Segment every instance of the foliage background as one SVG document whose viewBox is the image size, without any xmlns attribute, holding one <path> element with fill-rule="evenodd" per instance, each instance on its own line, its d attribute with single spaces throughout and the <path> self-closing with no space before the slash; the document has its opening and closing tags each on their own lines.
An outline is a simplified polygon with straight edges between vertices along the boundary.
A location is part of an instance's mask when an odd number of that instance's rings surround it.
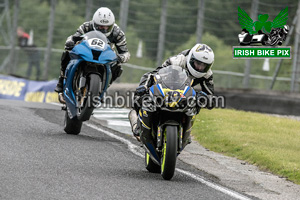
<svg viewBox="0 0 300 200">
<path fill-rule="evenodd" d="M 241 29 L 237 19 L 237 7 L 241 6 L 250 16 L 252 0 L 240 0 L 226 1 L 212 0 L 210 1 L 205 1 L 205 9 L 203 23 L 204 24 L 203 31 L 202 42 L 207 44 L 213 48 L 215 55 L 215 62 L 212 70 L 218 70 L 244 73 L 245 64 L 245 60 L 236 60 L 232 59 L 232 46 L 238 45 L 237 36 Z M 156 68 L 156 56 L 158 43 L 161 7 L 162 0 L 130 0 L 126 34 L 129 49 L 131 53 L 131 58 L 129 62 L 131 64 L 152 68 Z M 168 0 L 167 13 L 166 38 L 165 44 L 164 59 L 176 54 L 195 45 L 196 41 L 197 16 L 198 0 L 189 1 L 179 0 Z M 86 15 L 86 1 L 80 0 L 57 0 L 53 40 L 52 48 L 63 50 L 65 40 L 69 35 L 73 34 L 80 25 L 85 21 Z M 20 1 L 20 8 L 18 20 L 18 26 L 22 26 L 27 32 L 34 30 L 34 43 L 39 47 L 47 47 L 47 42 L 48 26 L 51 0 L 29 0 L 25 1 Z M 295 17 L 298 3 L 298 0 L 288 0 L 284 1 L 278 0 L 259 0 L 258 14 L 269 14 L 269 20 L 272 21 L 279 12 L 287 6 L 289 14 L 288 25 L 292 25 L 293 18 Z M 93 0 L 91 7 L 91 16 L 101 6 L 109 7 L 114 12 L 116 19 L 116 24 L 120 22 L 119 16 L 121 0 Z M 238 88 L 242 87 L 242 83 L 243 77 L 235 77 L 215 73 L 215 81 L 216 87 L 231 87 Z M 274 72 L 277 60 L 270 60 L 270 71 L 263 71 L 262 66 L 265 60 L 253 60 L 251 70 L 251 74 L 272 76 Z M 124 67 L 124 72 L 120 80 L 122 82 L 138 82 L 140 78 L 145 71 Z M 58 77 L 60 65 L 61 52 L 54 51 L 51 56 L 51 67 L 49 77 L 50 79 Z M 24 52 L 18 51 L 18 65 L 16 73 L 21 76 L 25 73 L 27 64 Z M 279 76 L 291 78 L 292 60 L 284 60 L 280 71 Z M 268 80 L 250 79 L 250 88 L 267 89 L 271 81 Z M 290 82 L 280 82 L 276 81 L 275 89 L 280 90 L 289 90 Z M 143 45 L 143 57 L 139 59 L 136 55 L 138 45 L 141 41 Z M 10 6 L 10 15 L 13 16 L 13 2 L 9 0 Z M 4 45 L 5 38 L 0 37 L 0 45 Z M 7 54 L 3 52 L 0 59 L 4 59 Z M 293 50 L 293 35 L 290 44 Z M 29 78 L 35 79 L 34 74 Z M 43 56 L 41 63 L 43 67 Z"/>
</svg>

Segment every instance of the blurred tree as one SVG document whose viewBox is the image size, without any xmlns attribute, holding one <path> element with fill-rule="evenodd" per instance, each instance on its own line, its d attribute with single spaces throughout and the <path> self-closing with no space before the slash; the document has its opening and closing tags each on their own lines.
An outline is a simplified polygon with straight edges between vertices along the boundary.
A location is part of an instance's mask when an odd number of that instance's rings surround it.
<svg viewBox="0 0 300 200">
<path fill-rule="evenodd" d="M 141 2 L 135 0 L 131 0 L 129 6 L 130 10 L 128 20 L 128 25 L 135 27 L 134 31 L 137 32 L 138 37 L 143 40 L 144 43 L 146 48 L 146 56 L 153 59 L 156 59 L 157 44 L 158 38 L 160 19 L 160 1 L 158 0 L 144 0 L 142 4 Z"/>
<path fill-rule="evenodd" d="M 70 35 L 74 34 L 81 24 L 85 22 L 84 13 L 80 15 L 74 14 L 81 10 L 72 0 L 65 0 L 63 1 L 59 1 L 57 6 L 56 9 L 55 24 L 53 42 L 53 48 L 58 48 L 63 49 L 66 40 Z"/>
<path fill-rule="evenodd" d="M 47 43 L 47 38 L 44 36 L 47 35 L 48 23 L 47 19 L 49 18 L 49 5 L 47 1 L 33 0 L 29 1 L 20 1 L 20 10 L 18 22 L 18 26 L 19 26 L 23 27 L 26 32 L 28 32 L 32 29 L 34 32 L 34 42 L 37 46 L 41 46 L 45 47 Z"/>
<path fill-rule="evenodd" d="M 169 0 L 168 3 L 168 13 L 166 33 L 166 37 L 167 39 L 165 44 L 165 48 L 170 50 L 171 52 L 179 46 L 180 46 L 186 42 L 190 37 L 196 33 L 197 23 L 197 18 L 196 18 L 198 10 L 197 9 L 198 1 L 171 0 Z M 175 50 L 172 54 L 176 54 Z"/>
</svg>

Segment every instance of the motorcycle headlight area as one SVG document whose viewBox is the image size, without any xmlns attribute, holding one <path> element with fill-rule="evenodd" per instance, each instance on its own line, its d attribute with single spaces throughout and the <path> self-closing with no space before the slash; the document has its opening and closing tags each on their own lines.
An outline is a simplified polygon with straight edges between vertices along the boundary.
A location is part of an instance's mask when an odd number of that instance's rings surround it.
<svg viewBox="0 0 300 200">
<path fill-rule="evenodd" d="M 149 111 L 156 111 L 157 109 L 171 111 L 182 111 L 184 112 L 196 106 L 196 100 L 194 95 L 193 94 L 188 94 L 188 97 L 184 95 L 188 89 L 187 87 L 185 90 L 176 89 L 178 90 L 172 90 L 168 88 L 164 88 L 159 84 L 155 85 L 153 85 L 150 89 L 149 95 L 144 96 L 142 101 L 143 103 L 143 108 L 147 109 Z"/>
<path fill-rule="evenodd" d="M 166 92 L 165 93 L 164 102 L 166 107 L 173 108 L 171 109 L 178 108 L 181 106 L 185 106 L 186 100 L 185 96 L 180 92 L 178 91 L 171 90 Z"/>
<path fill-rule="evenodd" d="M 92 39 L 88 39 L 87 42 L 88 43 L 90 47 L 95 48 L 100 50 L 104 50 L 105 48 L 106 43 L 102 40 L 98 38 L 90 38 Z"/>
</svg>

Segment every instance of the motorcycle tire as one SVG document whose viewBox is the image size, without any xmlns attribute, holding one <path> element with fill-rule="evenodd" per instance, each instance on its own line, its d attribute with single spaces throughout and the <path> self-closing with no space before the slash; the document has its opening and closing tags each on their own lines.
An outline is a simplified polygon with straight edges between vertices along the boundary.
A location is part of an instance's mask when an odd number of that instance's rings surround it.
<svg viewBox="0 0 300 200">
<path fill-rule="evenodd" d="M 80 133 L 82 125 L 82 121 L 78 120 L 77 117 L 76 117 L 72 119 L 71 120 L 66 110 L 65 115 L 64 126 L 64 130 L 67 134 L 78 135 Z"/>
<path fill-rule="evenodd" d="M 161 173 L 162 177 L 166 180 L 170 180 L 173 177 L 175 170 L 177 155 L 178 135 L 178 131 L 177 126 L 170 126 L 170 125 L 166 127 L 166 128 L 163 145 L 161 160 Z"/>
<path fill-rule="evenodd" d="M 85 99 L 84 105 L 81 109 L 80 113 L 77 114 L 77 116 L 78 120 L 82 121 L 86 121 L 90 119 L 90 117 L 92 114 L 93 110 L 97 107 L 95 102 L 93 101 L 98 97 L 99 97 L 102 81 L 99 75 L 95 74 L 90 74 L 88 80 L 89 85 L 88 86 L 88 98 Z"/>
<path fill-rule="evenodd" d="M 145 152 L 145 166 L 148 171 L 152 173 L 160 173 L 161 171 L 161 167 L 152 161 L 152 160 L 147 152 Z"/>
</svg>

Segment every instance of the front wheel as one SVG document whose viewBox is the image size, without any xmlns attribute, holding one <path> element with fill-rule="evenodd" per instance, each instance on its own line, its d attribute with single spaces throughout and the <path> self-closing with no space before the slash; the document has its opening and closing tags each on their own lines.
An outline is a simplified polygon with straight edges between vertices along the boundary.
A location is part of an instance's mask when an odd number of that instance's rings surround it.
<svg viewBox="0 0 300 200">
<path fill-rule="evenodd" d="M 80 133 L 82 125 L 82 121 L 78 120 L 77 117 L 76 117 L 72 119 L 71 120 L 66 110 L 65 115 L 64 126 L 64 130 L 67 134 L 78 135 Z"/>
<path fill-rule="evenodd" d="M 83 121 L 89 120 L 94 108 L 96 108 L 98 104 L 100 91 L 102 82 L 100 76 L 96 74 L 90 74 L 89 77 L 89 83 L 86 87 L 87 89 L 87 93 L 84 97 L 82 101 L 84 101 L 83 106 L 79 108 L 78 107 L 78 111 L 77 116 L 78 120 Z"/>
<path fill-rule="evenodd" d="M 177 149 L 178 131 L 177 126 L 167 126 L 165 130 L 164 136 L 164 140 L 162 152 L 161 163 L 161 173 L 162 177 L 166 180 L 169 180 L 173 177 L 175 169 L 177 156 Z"/>
</svg>

